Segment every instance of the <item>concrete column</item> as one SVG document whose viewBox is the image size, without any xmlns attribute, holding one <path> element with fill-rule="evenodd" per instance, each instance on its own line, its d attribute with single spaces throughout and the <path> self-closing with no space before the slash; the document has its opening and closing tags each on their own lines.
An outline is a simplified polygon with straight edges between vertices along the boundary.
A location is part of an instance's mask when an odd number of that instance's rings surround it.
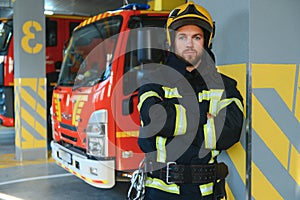
<svg viewBox="0 0 300 200">
<path fill-rule="evenodd" d="M 46 86 L 45 63 L 45 30 L 44 1 L 38 0 L 17 0 L 14 4 L 14 13 L 13 17 L 14 23 L 14 55 L 15 63 L 14 68 L 15 114 L 15 142 L 16 156 L 18 160 L 28 160 L 47 159 L 47 134 L 46 99 Z"/>
</svg>

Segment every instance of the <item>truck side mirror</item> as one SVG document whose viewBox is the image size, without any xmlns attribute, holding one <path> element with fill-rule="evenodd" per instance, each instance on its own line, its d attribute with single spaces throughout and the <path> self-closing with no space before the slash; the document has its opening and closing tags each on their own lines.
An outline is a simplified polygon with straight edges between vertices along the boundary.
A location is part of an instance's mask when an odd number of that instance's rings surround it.
<svg viewBox="0 0 300 200">
<path fill-rule="evenodd" d="M 137 53 L 137 58 L 139 63 L 146 63 L 151 62 L 152 58 L 151 49 L 151 33 L 150 29 L 143 28 L 138 30 L 137 45 L 138 48 Z"/>
<path fill-rule="evenodd" d="M 123 100 L 122 103 L 122 114 L 125 115 L 129 115 L 133 113 L 133 99 L 131 95 L 129 98 Z"/>
</svg>

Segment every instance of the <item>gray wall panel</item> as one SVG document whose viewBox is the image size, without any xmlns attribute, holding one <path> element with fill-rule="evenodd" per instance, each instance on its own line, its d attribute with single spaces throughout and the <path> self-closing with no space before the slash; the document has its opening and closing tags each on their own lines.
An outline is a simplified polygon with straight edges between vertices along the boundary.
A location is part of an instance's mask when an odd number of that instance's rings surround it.
<svg viewBox="0 0 300 200">
<path fill-rule="evenodd" d="M 216 23 L 216 32 L 215 37 L 213 41 L 213 50 L 216 56 L 217 65 L 231 64 L 238 63 L 249 63 L 249 0 L 227 0 L 223 1 L 215 0 L 195 0 L 194 2 L 199 4 L 206 8 L 211 14 L 213 19 Z"/>
<path fill-rule="evenodd" d="M 251 0 L 250 7 L 250 58 L 252 63 L 300 63 L 300 0 Z"/>
</svg>

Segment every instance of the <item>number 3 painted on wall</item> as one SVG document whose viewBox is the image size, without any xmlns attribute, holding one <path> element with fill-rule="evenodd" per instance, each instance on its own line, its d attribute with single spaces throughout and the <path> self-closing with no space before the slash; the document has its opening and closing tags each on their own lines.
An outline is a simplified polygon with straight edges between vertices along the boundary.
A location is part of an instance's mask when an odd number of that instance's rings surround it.
<svg viewBox="0 0 300 200">
<path fill-rule="evenodd" d="M 35 39 L 35 34 L 31 32 L 30 28 L 34 27 L 33 28 L 38 32 L 38 31 L 42 31 L 42 27 L 41 26 L 38 22 L 34 21 L 28 21 L 24 23 L 22 28 L 24 35 L 23 39 L 22 37 L 21 45 L 23 49 L 26 53 L 32 54 L 36 54 L 40 52 L 42 50 L 43 44 L 37 42 L 33 48 L 29 43 L 30 40 Z"/>
</svg>

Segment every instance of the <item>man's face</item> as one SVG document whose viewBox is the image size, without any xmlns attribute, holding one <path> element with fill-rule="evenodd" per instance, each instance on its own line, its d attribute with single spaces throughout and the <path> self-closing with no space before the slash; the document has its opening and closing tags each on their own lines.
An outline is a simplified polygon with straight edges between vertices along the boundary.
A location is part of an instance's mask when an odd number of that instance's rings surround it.
<svg viewBox="0 0 300 200">
<path fill-rule="evenodd" d="M 176 31 L 174 45 L 175 43 L 175 53 L 183 58 L 190 63 L 196 67 L 201 59 L 202 54 L 204 45 L 204 34 L 203 30 L 199 27 L 195 25 L 186 25 L 181 27 Z"/>
</svg>

